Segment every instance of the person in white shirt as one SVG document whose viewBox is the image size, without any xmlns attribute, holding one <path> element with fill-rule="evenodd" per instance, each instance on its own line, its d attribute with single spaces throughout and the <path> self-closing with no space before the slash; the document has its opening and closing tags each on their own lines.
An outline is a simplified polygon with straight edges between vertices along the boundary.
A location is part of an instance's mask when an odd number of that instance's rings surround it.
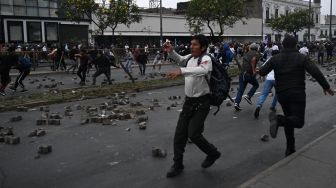
<svg viewBox="0 0 336 188">
<path fill-rule="evenodd" d="M 259 117 L 259 113 L 263 104 L 267 98 L 273 87 L 275 87 L 275 83 L 274 73 L 273 69 L 267 76 L 265 81 L 263 85 L 263 89 L 256 106 L 256 109 L 254 113 L 254 116 L 257 120 Z M 274 94 L 272 102 L 270 109 L 272 112 L 276 112 L 277 97 L 276 94 Z M 272 50 L 272 52 L 271 57 L 268 58 L 265 63 L 273 56 L 279 53 L 279 50 L 277 46 L 275 48 L 273 45 Z"/>
<path fill-rule="evenodd" d="M 307 56 L 309 55 L 309 50 L 306 45 L 305 43 L 302 48 L 301 46 L 300 50 L 299 48 L 299 53 L 300 53 Z"/>
<path fill-rule="evenodd" d="M 172 79 L 183 75 L 185 78 L 185 102 L 182 111 L 179 116 L 174 138 L 174 164 L 167 173 L 168 178 L 179 175 L 184 170 L 183 161 L 183 154 L 188 138 L 202 151 L 208 155 L 201 165 L 204 168 L 208 168 L 219 158 L 221 154 L 216 147 L 207 141 L 202 135 L 204 128 L 204 122 L 210 110 L 210 96 L 209 98 L 210 91 L 206 76 L 210 79 L 212 68 L 211 58 L 206 53 L 209 44 L 207 38 L 203 35 L 196 35 L 192 37 L 191 46 L 191 54 L 186 56 L 181 56 L 176 53 L 168 40 L 164 45 L 164 50 L 168 53 L 170 57 L 183 67 L 172 71 L 168 72 L 167 76 Z M 197 61 L 201 58 L 201 61 Z"/>
</svg>

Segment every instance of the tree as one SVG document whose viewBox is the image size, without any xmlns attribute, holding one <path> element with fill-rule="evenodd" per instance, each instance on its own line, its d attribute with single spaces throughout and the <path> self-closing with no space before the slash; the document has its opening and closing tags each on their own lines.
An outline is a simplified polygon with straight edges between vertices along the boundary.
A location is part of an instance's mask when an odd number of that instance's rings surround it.
<svg viewBox="0 0 336 188">
<path fill-rule="evenodd" d="M 95 0 L 61 0 L 61 7 L 60 12 L 57 13 L 59 14 L 63 14 L 67 20 L 78 22 L 79 22 L 85 18 L 88 19 L 96 25 L 99 29 L 100 34 L 103 35 L 104 31 L 107 27 L 108 26 L 107 22 L 107 18 L 108 16 L 106 7 L 102 6 L 98 6 L 100 5 L 95 2 Z"/>
<path fill-rule="evenodd" d="M 282 15 L 279 17 L 271 21 L 270 25 L 272 28 L 272 30 L 280 32 L 285 31 L 294 34 L 296 37 L 296 34 L 309 26 L 314 28 L 314 23 L 310 18 L 309 10 L 302 9 L 288 14 L 286 17 L 286 15 Z"/>
<path fill-rule="evenodd" d="M 218 36 L 224 35 L 224 30 L 225 26 L 228 27 L 232 27 L 236 22 L 240 20 L 244 23 L 243 19 L 246 18 L 246 13 L 244 4 L 246 0 L 206 0 L 208 1 L 200 0 L 190 0 L 186 14 L 188 24 L 192 31 L 196 30 L 199 31 L 199 27 L 203 27 L 203 21 L 209 29 L 211 36 L 215 36 L 213 27 L 218 24 L 219 30 Z"/>
<path fill-rule="evenodd" d="M 108 10 L 108 26 L 112 29 L 112 33 L 113 37 L 115 33 L 115 29 L 116 29 L 118 25 L 125 25 L 128 27 L 133 23 L 139 23 L 142 19 L 139 8 L 133 1 L 129 0 L 110 0 L 110 6 Z"/>
</svg>

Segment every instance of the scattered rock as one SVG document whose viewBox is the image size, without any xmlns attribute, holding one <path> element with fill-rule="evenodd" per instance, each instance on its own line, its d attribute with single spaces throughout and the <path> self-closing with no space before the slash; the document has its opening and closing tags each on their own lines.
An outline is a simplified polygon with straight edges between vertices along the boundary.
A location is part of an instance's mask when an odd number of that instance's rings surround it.
<svg viewBox="0 0 336 188">
<path fill-rule="evenodd" d="M 152 150 L 152 156 L 155 157 L 160 158 L 164 158 L 168 155 L 167 154 L 166 150 L 165 150 L 161 148 L 153 147 Z"/>
<path fill-rule="evenodd" d="M 261 136 L 260 140 L 263 142 L 268 142 L 269 140 L 269 135 L 264 135 L 262 136 Z"/>
<path fill-rule="evenodd" d="M 61 123 L 60 119 L 49 119 L 48 121 L 48 125 L 53 125 L 57 126 L 61 125 Z"/>
<path fill-rule="evenodd" d="M 18 116 L 20 115 L 10 118 L 10 122 L 17 122 L 22 120 L 23 119 L 22 116 Z"/>
<path fill-rule="evenodd" d="M 147 127 L 147 122 L 142 122 L 140 123 L 139 124 L 139 129 L 141 130 L 145 130 Z"/>
<path fill-rule="evenodd" d="M 52 146 L 50 145 L 42 145 L 38 147 L 38 153 L 41 154 L 47 154 L 52 152 Z"/>
<path fill-rule="evenodd" d="M 20 137 L 10 136 L 6 136 L 4 137 L 4 141 L 6 144 L 15 145 L 16 145 L 20 143 Z"/>
<path fill-rule="evenodd" d="M 40 126 L 43 125 L 47 125 L 47 120 L 45 119 L 40 119 L 36 120 L 36 125 Z"/>
<path fill-rule="evenodd" d="M 127 128 L 124 130 L 130 132 L 131 130 L 131 128 Z"/>
<path fill-rule="evenodd" d="M 137 123 L 148 122 L 148 118 L 149 120 L 148 116 L 141 116 L 143 117 L 139 117 L 137 120 Z"/>
<path fill-rule="evenodd" d="M 137 115 L 145 115 L 145 111 L 143 110 L 138 110 L 134 113 Z"/>
</svg>

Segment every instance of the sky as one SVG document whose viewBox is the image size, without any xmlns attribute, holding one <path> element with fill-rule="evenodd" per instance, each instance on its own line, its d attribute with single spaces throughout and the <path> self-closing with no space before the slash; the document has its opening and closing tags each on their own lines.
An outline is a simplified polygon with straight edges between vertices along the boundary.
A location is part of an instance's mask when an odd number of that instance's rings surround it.
<svg viewBox="0 0 336 188">
<path fill-rule="evenodd" d="M 324 15 L 330 14 L 330 0 L 321 0 L 321 4 L 322 8 L 321 10 L 321 14 Z M 162 3 L 164 7 L 171 8 L 176 8 L 176 3 L 179 2 L 184 2 L 189 0 L 162 0 Z M 148 7 L 149 5 L 149 0 L 136 0 L 136 3 L 141 7 Z M 336 13 L 336 0 L 332 0 L 333 2 L 333 15 L 335 15 Z M 309 0 L 305 0 L 307 1 Z M 312 1 L 313 3 L 313 0 Z"/>
</svg>

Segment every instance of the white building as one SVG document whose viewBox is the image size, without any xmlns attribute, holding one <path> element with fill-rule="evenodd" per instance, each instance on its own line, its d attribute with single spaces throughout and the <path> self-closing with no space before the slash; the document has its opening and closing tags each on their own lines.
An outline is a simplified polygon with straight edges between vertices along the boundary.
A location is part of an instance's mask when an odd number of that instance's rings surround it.
<svg viewBox="0 0 336 188">
<path fill-rule="evenodd" d="M 330 17 L 329 15 L 325 16 L 326 15 L 322 16 L 321 23 L 319 38 L 321 40 L 329 40 L 330 35 Z M 331 28 L 331 32 L 333 40 L 335 40 L 336 38 L 336 16 L 333 15 L 332 18 Z"/>
<path fill-rule="evenodd" d="M 279 17 L 281 15 L 285 15 L 296 10 L 301 9 L 309 9 L 309 1 L 299 0 L 263 0 L 263 26 L 264 24 L 263 30 L 264 36 L 273 41 L 280 41 L 284 33 L 278 33 L 272 30 L 272 28 L 268 25 L 272 19 Z M 310 32 L 311 34 L 311 41 L 319 40 L 320 30 L 320 17 L 321 13 L 320 11 L 321 7 L 320 0 L 312 0 L 311 5 L 311 17 L 315 24 L 315 27 L 311 28 Z M 304 29 L 302 32 L 297 33 L 299 41 L 304 41 L 308 36 L 308 29 Z"/>
</svg>

